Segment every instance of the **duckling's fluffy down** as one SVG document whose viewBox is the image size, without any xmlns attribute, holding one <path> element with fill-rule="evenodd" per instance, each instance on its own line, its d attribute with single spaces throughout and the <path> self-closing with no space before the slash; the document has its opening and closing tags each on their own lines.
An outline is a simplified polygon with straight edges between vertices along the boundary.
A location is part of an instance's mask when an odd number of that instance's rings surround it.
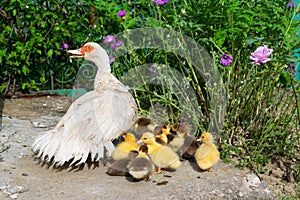
<svg viewBox="0 0 300 200">
<path fill-rule="evenodd" d="M 129 172 L 134 178 L 139 179 L 147 178 L 151 173 L 154 169 L 154 165 L 153 164 L 148 158 L 142 157 L 138 157 L 130 161 L 127 167 L 129 171 Z"/>
<path fill-rule="evenodd" d="M 167 168 L 176 169 L 181 166 L 181 163 L 178 156 L 170 147 L 166 146 L 162 146 L 159 150 L 152 153 L 150 153 L 150 157 L 156 166 L 163 168 Z"/>
</svg>

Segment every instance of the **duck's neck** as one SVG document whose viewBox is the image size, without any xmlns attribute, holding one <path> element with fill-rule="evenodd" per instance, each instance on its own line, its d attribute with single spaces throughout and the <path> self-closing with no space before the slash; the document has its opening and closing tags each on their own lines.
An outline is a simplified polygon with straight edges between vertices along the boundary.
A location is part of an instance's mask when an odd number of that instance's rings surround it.
<svg viewBox="0 0 300 200">
<path fill-rule="evenodd" d="M 105 56 L 103 59 L 95 61 L 94 63 L 97 67 L 98 68 L 97 73 L 95 77 L 94 86 L 95 89 L 97 85 L 98 85 L 100 81 L 103 76 L 103 74 L 107 73 L 111 73 L 111 69 L 109 63 L 109 59 L 107 55 L 107 59 Z"/>
</svg>

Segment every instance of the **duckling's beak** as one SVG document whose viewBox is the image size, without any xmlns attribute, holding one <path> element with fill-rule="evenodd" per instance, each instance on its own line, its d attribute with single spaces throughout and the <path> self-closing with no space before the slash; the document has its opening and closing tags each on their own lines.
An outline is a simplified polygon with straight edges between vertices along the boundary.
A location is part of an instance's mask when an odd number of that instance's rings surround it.
<svg viewBox="0 0 300 200">
<path fill-rule="evenodd" d="M 143 144 L 142 140 L 141 139 L 136 142 L 139 144 Z"/>
<path fill-rule="evenodd" d="M 202 138 L 198 138 L 196 141 L 201 144 L 203 143 L 201 139 Z"/>
<path fill-rule="evenodd" d="M 81 49 L 76 49 L 78 50 L 68 50 L 67 52 L 71 54 L 70 58 L 80 58 L 84 57 L 84 55 L 81 51 Z"/>
</svg>

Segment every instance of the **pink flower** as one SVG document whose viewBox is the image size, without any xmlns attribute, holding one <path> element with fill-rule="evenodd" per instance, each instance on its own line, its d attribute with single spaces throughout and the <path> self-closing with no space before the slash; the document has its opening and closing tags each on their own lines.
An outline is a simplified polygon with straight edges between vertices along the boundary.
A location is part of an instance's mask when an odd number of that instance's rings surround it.
<svg viewBox="0 0 300 200">
<path fill-rule="evenodd" d="M 267 57 L 272 53 L 273 49 L 268 49 L 268 47 L 266 46 L 261 46 L 259 47 L 251 54 L 250 59 L 253 60 L 252 64 L 259 65 L 262 63 L 266 63 L 266 62 L 270 61 L 270 58 Z"/>
<path fill-rule="evenodd" d="M 126 11 L 124 10 L 120 11 L 116 14 L 118 15 L 116 16 L 123 17 L 126 15 Z"/>
<path fill-rule="evenodd" d="M 69 47 L 67 43 L 63 43 L 60 47 L 59 50 L 62 50 L 70 48 Z"/>
<path fill-rule="evenodd" d="M 115 43 L 112 43 L 111 45 L 111 49 L 115 51 L 117 48 L 122 46 L 123 45 L 123 41 L 120 40 Z"/>
<path fill-rule="evenodd" d="M 288 10 L 289 9 L 295 7 L 296 7 L 296 5 L 294 1 L 292 0 L 290 0 L 287 5 Z"/>
<path fill-rule="evenodd" d="M 113 64 L 111 63 L 115 62 L 115 57 L 113 55 L 109 55 L 109 64 Z"/>
<path fill-rule="evenodd" d="M 112 35 L 107 35 L 104 39 L 104 43 L 109 43 L 116 42 L 116 38 Z"/>
<path fill-rule="evenodd" d="M 220 63 L 221 65 L 226 66 L 230 65 L 233 59 L 232 56 L 231 56 L 228 54 L 224 54 L 221 56 Z"/>
<path fill-rule="evenodd" d="M 152 0 L 152 2 L 153 2 L 157 5 L 161 6 L 169 2 L 169 0 Z"/>
</svg>

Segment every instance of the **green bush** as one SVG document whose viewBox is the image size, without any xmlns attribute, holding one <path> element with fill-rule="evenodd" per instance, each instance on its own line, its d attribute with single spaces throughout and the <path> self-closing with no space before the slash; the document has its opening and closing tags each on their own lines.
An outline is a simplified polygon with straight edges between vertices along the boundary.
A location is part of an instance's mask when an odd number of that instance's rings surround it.
<svg viewBox="0 0 300 200">
<path fill-rule="evenodd" d="M 287 70 L 291 63 L 299 61 L 294 55 L 294 50 L 300 47 L 299 38 L 299 21 L 293 18 L 299 14 L 299 6 L 287 8 L 288 1 L 283 0 L 273 1 L 220 0 L 184 1 L 174 0 L 159 7 L 149 0 L 119 1 L 115 0 L 107 1 L 39 1 L 3 0 L 0 6 L 1 11 L 0 30 L 1 92 L 5 94 L 19 90 L 38 89 L 47 89 L 71 87 L 78 68 L 78 63 L 70 63 L 65 50 L 60 50 L 62 44 L 67 43 L 69 47 L 76 48 L 80 46 L 87 40 L 101 43 L 106 35 L 114 35 L 129 29 L 148 27 L 160 27 L 176 31 L 191 37 L 206 49 L 213 59 L 221 74 L 226 90 L 228 100 L 224 126 L 221 130 L 219 141 L 223 159 L 238 156 L 241 166 L 247 166 L 259 173 L 263 173 L 263 167 L 274 158 L 279 157 L 299 163 L 299 143 L 300 99 L 299 83 L 293 79 L 292 70 Z M 198 133 L 209 128 L 210 114 L 213 110 L 210 103 L 211 99 L 203 79 L 200 75 L 188 61 L 172 53 L 154 49 L 139 49 L 119 57 L 112 65 L 112 71 L 119 79 L 131 69 L 144 63 L 161 63 L 176 69 L 185 76 L 195 91 L 199 105 L 200 114 L 194 120 L 199 126 Z M 157 103 L 166 108 L 169 121 L 178 121 L 181 110 L 178 106 L 177 98 L 165 87 L 145 84 L 132 90 L 138 104 L 140 113 L 147 115 L 149 108 Z M 252 64 L 249 57 L 258 47 L 266 45 L 273 50 L 269 62 L 259 65 Z M 220 64 L 220 58 L 226 53 L 233 57 L 232 63 L 226 66 Z M 294 176 L 300 183 L 299 164 L 296 165 Z M 116 16 L 120 10 L 127 10 L 124 18 Z"/>
</svg>

